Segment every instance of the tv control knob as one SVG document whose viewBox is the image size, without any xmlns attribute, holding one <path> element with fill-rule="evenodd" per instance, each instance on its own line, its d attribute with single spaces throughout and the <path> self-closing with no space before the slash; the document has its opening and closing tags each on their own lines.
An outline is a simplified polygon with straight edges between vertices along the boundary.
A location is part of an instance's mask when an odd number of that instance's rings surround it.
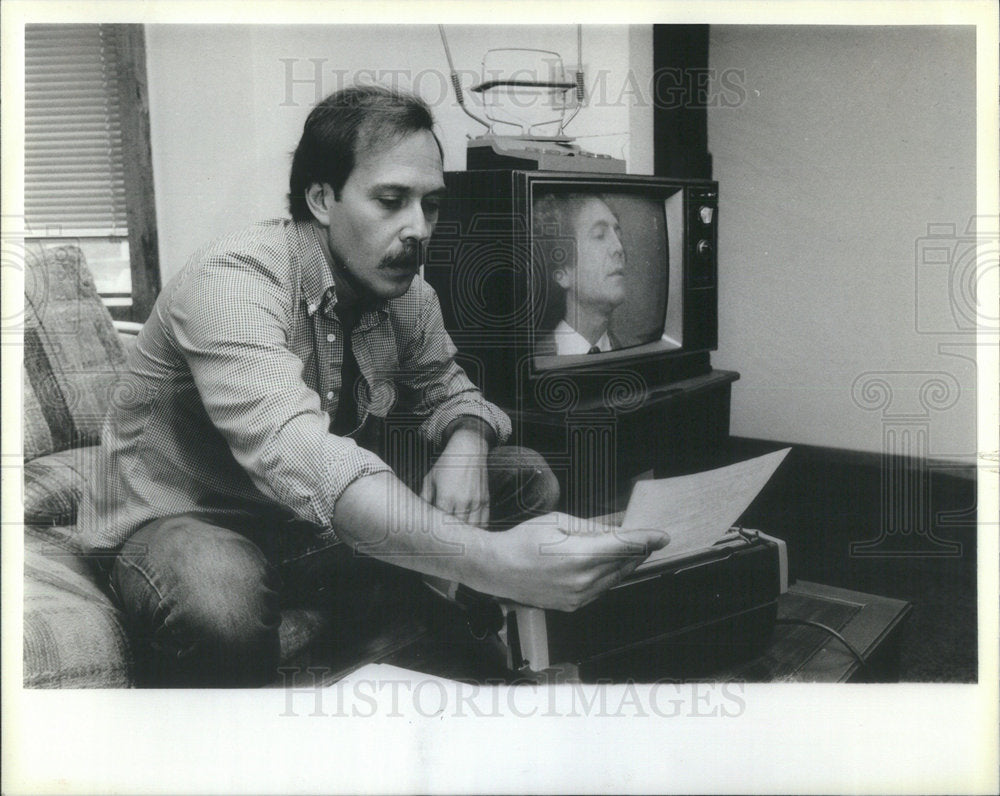
<svg viewBox="0 0 1000 796">
<path fill-rule="evenodd" d="M 703 205 L 699 207 L 699 216 L 702 223 L 707 226 L 711 224 L 714 218 L 714 207 Z"/>
<path fill-rule="evenodd" d="M 697 254 L 704 259 L 708 259 L 711 255 L 713 251 L 713 247 L 710 241 L 701 238 L 696 245 Z"/>
</svg>

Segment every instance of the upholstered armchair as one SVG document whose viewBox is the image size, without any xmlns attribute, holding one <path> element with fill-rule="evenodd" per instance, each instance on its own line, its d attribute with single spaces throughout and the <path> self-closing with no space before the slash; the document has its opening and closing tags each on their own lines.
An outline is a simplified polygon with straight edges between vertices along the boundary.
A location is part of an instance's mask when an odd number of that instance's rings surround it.
<svg viewBox="0 0 1000 796">
<path fill-rule="evenodd" d="M 117 329 L 98 295 L 81 250 L 73 245 L 30 249 L 26 258 L 23 390 L 24 560 L 24 615 L 23 680 L 25 687 L 129 687 L 136 684 L 136 665 L 125 620 L 81 549 L 75 526 L 77 509 L 100 437 L 101 425 L 127 362 L 127 352 L 139 327 L 135 324 L 120 324 Z M 323 636 L 330 619 L 321 611 L 294 610 L 283 613 L 281 628 L 282 661 L 295 668 Z"/>
</svg>

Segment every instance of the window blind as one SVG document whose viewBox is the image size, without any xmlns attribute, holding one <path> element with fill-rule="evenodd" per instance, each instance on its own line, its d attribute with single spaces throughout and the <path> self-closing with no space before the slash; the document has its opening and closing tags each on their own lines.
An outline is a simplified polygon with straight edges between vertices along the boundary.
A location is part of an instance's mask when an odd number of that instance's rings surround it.
<svg viewBox="0 0 1000 796">
<path fill-rule="evenodd" d="M 114 25 L 33 25 L 25 27 L 25 208 L 27 229 L 33 237 L 84 236 L 127 236 L 127 229 L 121 112 L 119 100 L 119 32 Z"/>
</svg>

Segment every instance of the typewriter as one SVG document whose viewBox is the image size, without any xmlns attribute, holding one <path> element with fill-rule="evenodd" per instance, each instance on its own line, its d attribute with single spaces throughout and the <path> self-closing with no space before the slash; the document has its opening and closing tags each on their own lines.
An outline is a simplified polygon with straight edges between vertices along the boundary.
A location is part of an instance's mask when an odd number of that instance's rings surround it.
<svg viewBox="0 0 1000 796">
<path fill-rule="evenodd" d="M 440 580 L 427 580 L 429 587 L 462 609 L 469 632 L 480 651 L 507 673 L 540 682 L 554 673 L 586 682 L 651 682 L 665 679 L 710 676 L 713 671 L 757 656 L 768 642 L 775 623 L 778 597 L 789 587 L 786 543 L 755 530 L 732 527 L 718 542 L 704 549 L 643 564 L 628 578 L 592 602 L 572 612 L 536 608 L 509 602 Z"/>
</svg>

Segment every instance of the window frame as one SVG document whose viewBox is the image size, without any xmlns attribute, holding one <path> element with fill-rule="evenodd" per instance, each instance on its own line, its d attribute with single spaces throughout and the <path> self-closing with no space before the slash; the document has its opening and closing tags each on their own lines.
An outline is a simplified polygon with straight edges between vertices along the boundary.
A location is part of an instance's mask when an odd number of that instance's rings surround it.
<svg viewBox="0 0 1000 796">
<path fill-rule="evenodd" d="M 143 323 L 148 318 L 161 286 L 152 160 L 144 26 L 140 24 L 102 24 L 101 28 L 113 30 L 118 46 L 117 80 L 119 121 L 121 132 L 121 155 L 127 235 L 89 235 L 85 232 L 76 237 L 82 242 L 88 238 L 127 241 L 131 293 L 101 293 L 112 319 Z M 73 242 L 73 235 L 60 240 L 38 230 L 41 234 L 28 234 L 25 238 L 38 240 L 44 245 Z"/>
</svg>

